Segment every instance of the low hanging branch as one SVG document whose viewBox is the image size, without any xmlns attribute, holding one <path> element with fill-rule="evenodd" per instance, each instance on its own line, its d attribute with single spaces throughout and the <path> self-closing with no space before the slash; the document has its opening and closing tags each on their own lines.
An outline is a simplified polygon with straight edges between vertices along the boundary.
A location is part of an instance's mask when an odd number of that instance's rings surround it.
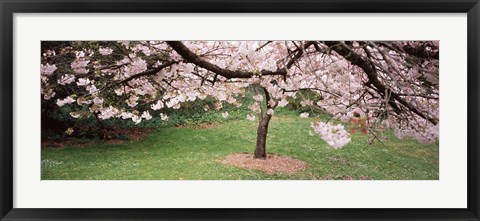
<svg viewBox="0 0 480 221">
<path fill-rule="evenodd" d="M 178 61 L 174 61 L 172 59 L 171 61 L 167 61 L 161 65 L 153 69 L 150 69 L 145 71 L 131 76 L 127 78 L 117 82 L 113 84 L 109 84 L 99 90 L 102 91 L 107 90 L 121 84 L 127 84 L 132 80 L 142 77 L 158 74 L 157 73 L 160 71 L 166 68 L 178 63 Z"/>
</svg>

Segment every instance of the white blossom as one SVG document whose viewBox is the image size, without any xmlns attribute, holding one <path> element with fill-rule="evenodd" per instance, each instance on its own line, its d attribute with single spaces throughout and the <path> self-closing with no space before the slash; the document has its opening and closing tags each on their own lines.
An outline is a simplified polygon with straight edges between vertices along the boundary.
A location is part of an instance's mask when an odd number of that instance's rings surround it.
<svg viewBox="0 0 480 221">
<path fill-rule="evenodd" d="M 163 108 L 164 106 L 163 102 L 160 100 L 158 100 L 157 103 L 151 105 L 151 109 L 154 110 L 158 110 Z"/>
<path fill-rule="evenodd" d="M 224 118 L 228 118 L 229 115 L 228 112 L 224 112 L 223 114 L 222 112 L 222 117 Z"/>
<path fill-rule="evenodd" d="M 138 124 L 142 121 L 142 117 L 137 115 L 133 115 L 132 117 L 132 121 L 136 123 L 134 124 Z"/>
<path fill-rule="evenodd" d="M 105 48 L 100 47 L 102 48 L 99 48 L 99 53 L 104 56 L 109 55 L 113 52 L 113 49 L 107 47 Z"/>
<path fill-rule="evenodd" d="M 309 117 L 309 113 L 307 112 L 302 113 L 300 114 L 300 118 L 308 118 Z"/>
<path fill-rule="evenodd" d="M 77 82 L 77 85 L 80 86 L 85 86 L 89 84 L 90 84 L 90 80 L 87 78 L 79 78 Z"/>
<path fill-rule="evenodd" d="M 349 143 L 351 139 L 349 133 L 345 130 L 343 125 L 339 124 L 334 126 L 330 123 L 317 122 L 313 122 L 312 121 L 311 126 L 317 134 L 319 134 L 322 139 L 330 146 L 335 149 L 339 149 Z"/>
<path fill-rule="evenodd" d="M 249 114 L 247 116 L 247 120 L 252 121 L 256 120 L 255 119 L 255 115 Z"/>
<path fill-rule="evenodd" d="M 166 121 L 170 120 L 169 119 L 169 118 L 166 114 L 162 113 L 160 113 L 161 120 Z"/>
<path fill-rule="evenodd" d="M 141 116 L 143 118 L 146 120 L 148 120 L 152 119 L 152 117 L 148 111 L 144 111 Z"/>
<path fill-rule="evenodd" d="M 59 99 L 58 98 L 56 104 L 61 107 L 62 106 L 66 104 L 69 104 L 75 102 L 75 99 L 71 98 L 73 97 L 67 96 L 66 98 L 61 100 Z"/>
<path fill-rule="evenodd" d="M 74 118 L 79 118 L 81 115 L 77 112 L 70 112 L 70 115 Z"/>
<path fill-rule="evenodd" d="M 69 127 L 71 128 L 68 128 L 65 132 L 65 134 L 69 135 L 73 134 L 74 131 L 73 128 Z"/>
<path fill-rule="evenodd" d="M 132 113 L 128 112 L 122 112 L 120 115 L 121 118 L 124 119 L 129 119 L 133 117 L 134 115 Z"/>
</svg>

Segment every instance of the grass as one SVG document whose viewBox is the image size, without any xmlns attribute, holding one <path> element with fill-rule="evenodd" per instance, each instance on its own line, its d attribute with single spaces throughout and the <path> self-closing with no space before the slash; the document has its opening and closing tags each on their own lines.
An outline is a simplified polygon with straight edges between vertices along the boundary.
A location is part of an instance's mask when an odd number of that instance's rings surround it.
<svg viewBox="0 0 480 221">
<path fill-rule="evenodd" d="M 306 170 L 293 174 L 268 174 L 262 171 L 242 169 L 220 163 L 229 154 L 244 152 L 253 153 L 255 147 L 257 122 L 251 122 L 244 119 L 234 119 L 203 129 L 171 126 L 156 128 L 144 141 L 129 141 L 119 144 L 96 143 L 86 147 L 67 147 L 60 149 L 42 148 L 41 180 L 269 180 L 354 179 L 393 180 L 437 180 L 439 176 L 439 152 L 438 143 L 426 145 L 410 139 L 399 139 L 388 133 L 383 145 L 378 142 L 367 146 L 367 136 L 360 134 L 353 135 L 352 141 L 342 149 L 336 150 L 329 148 L 318 135 L 309 136 L 310 122 L 319 119 L 315 118 L 302 119 L 290 114 L 276 114 L 271 121 L 267 141 L 267 152 L 289 156 L 304 161 L 309 165 Z"/>
</svg>

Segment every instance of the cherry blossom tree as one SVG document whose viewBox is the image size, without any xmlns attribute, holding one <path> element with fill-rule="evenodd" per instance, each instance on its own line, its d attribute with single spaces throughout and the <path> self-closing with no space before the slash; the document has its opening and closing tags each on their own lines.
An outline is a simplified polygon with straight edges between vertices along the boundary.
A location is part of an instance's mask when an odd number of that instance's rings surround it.
<svg viewBox="0 0 480 221">
<path fill-rule="evenodd" d="M 316 99 L 303 99 L 301 104 L 323 112 L 343 122 L 339 124 L 329 122 L 312 122 L 311 127 L 331 148 L 341 148 L 350 142 L 352 133 L 359 131 L 365 134 L 380 130 L 392 129 L 398 137 L 412 137 L 423 142 L 432 142 L 438 139 L 439 129 L 439 41 L 184 41 L 122 41 L 118 42 L 76 42 L 52 49 L 44 47 L 42 51 L 41 75 L 42 83 L 41 91 L 43 102 L 53 102 L 60 107 L 67 105 L 72 107 L 71 118 L 94 118 L 100 121 L 113 118 L 133 121 L 137 124 L 155 117 L 168 120 L 165 109 L 179 109 L 183 103 L 209 97 L 214 98 L 219 111 L 224 103 L 240 106 L 239 98 L 246 95 L 246 88 L 254 88 L 253 103 L 248 104 L 251 113 L 244 117 L 253 122 L 258 119 L 257 140 L 254 158 L 266 158 L 266 145 L 269 123 L 277 107 L 286 106 L 300 91 L 309 91 L 316 94 Z M 308 113 L 302 113 L 299 117 L 308 118 Z M 228 112 L 223 112 L 223 116 L 228 118 Z M 349 133 L 345 128 L 351 128 Z"/>
</svg>

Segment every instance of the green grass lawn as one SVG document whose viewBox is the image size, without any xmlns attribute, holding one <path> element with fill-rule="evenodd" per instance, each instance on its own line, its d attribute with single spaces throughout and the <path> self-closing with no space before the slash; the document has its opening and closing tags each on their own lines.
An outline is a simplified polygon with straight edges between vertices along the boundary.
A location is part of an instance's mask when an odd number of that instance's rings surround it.
<svg viewBox="0 0 480 221">
<path fill-rule="evenodd" d="M 389 134 L 383 145 L 377 142 L 372 145 L 367 145 L 367 136 L 360 134 L 353 135 L 351 142 L 342 149 L 335 150 L 330 148 L 317 136 L 309 136 L 310 122 L 319 118 L 302 119 L 297 116 L 285 115 L 275 115 L 270 124 L 267 145 L 267 152 L 291 157 L 309 163 L 306 170 L 292 174 L 268 174 L 261 171 L 244 169 L 220 163 L 226 156 L 234 153 L 245 152 L 253 153 L 255 145 L 257 121 L 253 122 L 237 119 L 233 119 L 206 129 L 199 129 L 184 127 L 168 127 L 156 128 L 144 141 L 127 141 L 121 144 L 109 144 L 98 142 L 86 147 L 67 147 L 59 149 L 42 148 L 42 167 L 41 176 L 42 180 L 260 180 L 285 180 L 362 179 L 385 180 L 435 180 L 439 178 L 439 152 L 438 143 L 426 145 L 410 139 L 399 139 Z"/>
</svg>

